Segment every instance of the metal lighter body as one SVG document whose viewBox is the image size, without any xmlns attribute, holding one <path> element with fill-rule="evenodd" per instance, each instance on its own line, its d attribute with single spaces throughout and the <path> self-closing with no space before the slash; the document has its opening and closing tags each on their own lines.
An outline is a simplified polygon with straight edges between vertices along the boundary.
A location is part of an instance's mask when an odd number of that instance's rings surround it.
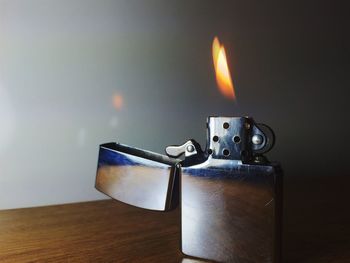
<svg viewBox="0 0 350 263">
<path fill-rule="evenodd" d="M 254 150 L 259 151 L 250 138 L 258 135 L 256 128 L 249 118 L 233 118 L 217 117 L 208 119 L 208 134 L 209 156 L 205 162 L 181 168 L 181 216 L 182 252 L 188 255 L 209 259 L 221 262 L 279 262 L 280 256 L 281 192 L 281 172 L 278 165 L 269 163 L 264 160 L 254 159 Z M 270 147 L 268 140 L 264 135 L 265 145 L 263 141 L 259 141 L 261 148 Z"/>
<path fill-rule="evenodd" d="M 250 117 L 209 117 L 207 123 L 208 132 L 206 150 L 202 151 L 200 145 L 192 139 L 180 146 L 170 146 L 166 148 L 167 156 L 154 153 L 115 143 L 101 145 L 100 149 L 96 181 L 97 189 L 118 200 L 142 208 L 165 211 L 174 208 L 180 201 L 181 211 L 181 248 L 183 253 L 187 255 L 222 262 L 280 262 L 280 248 L 282 205 L 282 173 L 278 164 L 270 163 L 262 154 L 273 147 L 274 137 L 272 131 L 265 125 L 256 124 Z"/>
</svg>

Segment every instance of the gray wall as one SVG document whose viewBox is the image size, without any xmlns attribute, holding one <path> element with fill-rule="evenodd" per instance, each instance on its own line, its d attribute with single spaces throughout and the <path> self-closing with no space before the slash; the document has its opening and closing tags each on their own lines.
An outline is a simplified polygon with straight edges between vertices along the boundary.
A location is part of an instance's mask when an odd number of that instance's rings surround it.
<svg viewBox="0 0 350 263">
<path fill-rule="evenodd" d="M 205 140 L 205 120 L 207 115 L 248 115 L 273 127 L 277 136 L 276 146 L 269 157 L 282 162 L 287 177 L 321 175 L 350 172 L 346 163 L 349 126 L 347 117 L 349 89 L 349 43 L 346 9 L 330 2 L 292 1 L 275 2 L 257 1 L 155 1 L 27 0 L 0 0 L 0 209 L 81 201 L 106 198 L 93 189 L 97 156 L 98 144 L 110 141 L 118 141 L 138 147 L 161 152 L 166 145 L 181 143 L 190 138 L 195 138 L 203 144 Z M 216 34 L 225 45 L 236 87 L 237 102 L 227 101 L 217 90 L 212 66 L 211 43 Z M 123 105 L 119 110 L 112 106 L 115 94 L 123 97 Z"/>
</svg>

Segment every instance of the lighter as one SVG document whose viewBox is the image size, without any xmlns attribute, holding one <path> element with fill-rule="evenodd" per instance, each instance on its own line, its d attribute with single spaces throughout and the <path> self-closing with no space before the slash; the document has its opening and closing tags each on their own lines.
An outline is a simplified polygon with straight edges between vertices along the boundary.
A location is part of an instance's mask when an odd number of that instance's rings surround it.
<svg viewBox="0 0 350 263">
<path fill-rule="evenodd" d="M 263 124 L 256 124 L 252 118 L 244 117 L 209 117 L 207 121 L 207 145 L 204 152 L 196 141 L 190 140 L 179 146 L 168 146 L 166 150 L 167 156 L 115 143 L 104 144 L 100 146 L 96 182 L 97 189 L 117 200 L 146 209 L 165 211 L 174 208 L 180 201 L 181 211 L 181 248 L 183 253 L 187 255 L 222 262 L 280 262 L 281 225 L 282 209 L 282 170 L 278 164 L 269 162 L 263 155 L 273 147 L 274 135 L 271 129 Z"/>
</svg>

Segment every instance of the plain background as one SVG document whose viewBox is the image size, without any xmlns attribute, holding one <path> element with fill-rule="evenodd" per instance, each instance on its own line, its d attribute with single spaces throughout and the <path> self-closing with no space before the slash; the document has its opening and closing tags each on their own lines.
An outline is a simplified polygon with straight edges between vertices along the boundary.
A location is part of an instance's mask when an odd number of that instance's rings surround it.
<svg viewBox="0 0 350 263">
<path fill-rule="evenodd" d="M 277 143 L 268 158 L 282 162 L 286 178 L 307 177 L 311 189 L 313 176 L 349 175 L 348 155 L 349 143 L 348 101 L 349 97 L 349 45 L 348 8 L 338 2 L 314 1 L 144 1 L 41 0 L 0 0 L 0 209 L 83 201 L 107 198 L 94 189 L 98 145 L 105 142 L 116 141 L 161 153 L 166 145 L 181 143 L 192 137 L 205 144 L 205 118 L 210 115 L 243 116 L 248 115 L 271 126 L 277 135 Z M 211 46 L 214 36 L 218 36 L 226 48 L 237 95 L 236 103 L 225 99 L 217 90 L 212 65 Z M 122 108 L 116 108 L 112 102 L 116 95 L 123 98 Z"/>
</svg>

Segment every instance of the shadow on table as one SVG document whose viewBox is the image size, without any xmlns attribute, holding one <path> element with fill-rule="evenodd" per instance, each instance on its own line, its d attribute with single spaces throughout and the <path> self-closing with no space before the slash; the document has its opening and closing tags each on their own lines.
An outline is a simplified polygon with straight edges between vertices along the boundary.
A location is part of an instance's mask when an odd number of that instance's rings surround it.
<svg viewBox="0 0 350 263">
<path fill-rule="evenodd" d="M 286 177 L 284 183 L 284 209 L 283 242 L 283 262 L 287 263 L 326 262 L 350 262 L 350 211 L 349 207 L 350 195 L 350 177 L 346 176 L 329 176 L 317 177 L 310 176 L 306 177 Z"/>
</svg>

